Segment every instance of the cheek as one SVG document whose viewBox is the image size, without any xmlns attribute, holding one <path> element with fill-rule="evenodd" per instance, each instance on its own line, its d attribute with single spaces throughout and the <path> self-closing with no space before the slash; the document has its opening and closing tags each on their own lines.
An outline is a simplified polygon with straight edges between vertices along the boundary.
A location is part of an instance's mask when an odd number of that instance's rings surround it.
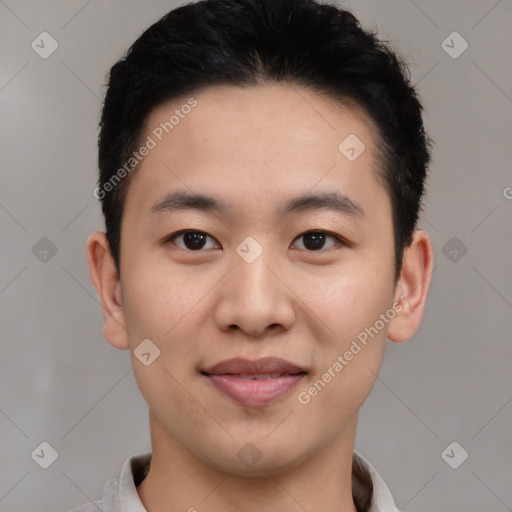
<svg viewBox="0 0 512 512">
<path fill-rule="evenodd" d="M 301 405 L 305 410 L 310 422 L 315 418 L 320 422 L 326 436 L 329 437 L 328 431 L 334 436 L 339 431 L 340 425 L 345 425 L 357 412 L 367 398 L 375 382 L 382 355 L 381 345 L 377 343 L 368 349 L 364 349 L 350 361 L 340 365 L 343 369 L 338 372 L 334 369 L 335 365 L 330 365 L 331 371 L 328 370 L 311 382 L 309 387 L 304 389 L 300 395 Z"/>
<path fill-rule="evenodd" d="M 187 408 L 187 398 L 178 382 L 186 386 L 188 381 L 192 377 L 190 369 L 196 362 L 200 340 L 198 333 L 202 324 L 201 319 L 197 317 L 201 312 L 201 301 L 210 287 L 201 279 L 184 280 L 184 276 L 172 269 L 161 266 L 144 264 L 138 265 L 126 266 L 128 279 L 123 283 L 124 311 L 129 337 L 135 375 L 143 394 L 148 402 L 158 400 L 158 396 L 167 403 L 174 402 L 182 402 L 180 407 Z M 141 342 L 147 338 L 157 347 L 159 355 L 150 366 L 144 366 L 134 353 Z"/>
<path fill-rule="evenodd" d="M 328 328 L 327 336 L 317 336 L 315 349 L 316 355 L 315 374 L 300 391 L 303 393 L 298 401 L 306 407 L 310 407 L 311 415 L 324 417 L 324 428 L 334 431 L 362 406 L 373 386 L 381 363 L 387 339 L 387 328 L 393 315 L 387 315 L 388 322 L 381 320 L 381 315 L 391 310 L 391 295 L 389 285 L 374 282 L 372 286 L 364 286 L 361 280 L 348 281 L 341 280 L 325 288 L 323 293 L 311 294 L 309 305 Z M 328 418 L 322 411 L 330 410 Z"/>
<path fill-rule="evenodd" d="M 386 272 L 377 270 L 368 264 L 363 264 L 364 269 L 344 273 L 341 268 L 338 275 L 331 272 L 323 277 L 319 275 L 312 278 L 303 279 L 301 287 L 301 293 L 304 298 L 304 302 L 310 309 L 328 328 L 329 338 L 334 340 L 334 344 L 342 347 L 366 328 L 373 326 L 380 316 L 388 310 L 392 303 L 394 289 L 392 268 Z"/>
<path fill-rule="evenodd" d="M 193 382 L 187 380 L 187 376 L 179 373 L 179 368 L 169 368 L 167 358 L 162 354 L 151 366 L 146 367 L 134 360 L 134 374 L 141 393 L 147 403 L 152 414 L 158 419 L 159 425 L 165 426 L 166 434 L 182 441 L 198 454 L 203 450 L 208 452 L 208 443 L 202 447 L 208 437 L 201 433 L 208 432 L 218 442 L 225 439 L 226 432 L 213 419 L 207 408 L 201 405 L 201 398 L 197 399 L 194 390 Z"/>
<path fill-rule="evenodd" d="M 337 404 L 331 420 L 336 424 L 343 420 L 348 411 L 353 412 L 360 407 L 370 392 L 379 369 L 387 338 L 387 328 L 392 317 L 393 279 L 392 266 L 389 272 L 379 271 L 377 267 L 366 264 L 366 271 L 356 271 L 336 279 L 332 276 L 328 279 L 316 280 L 316 287 L 312 288 L 312 283 L 306 282 L 302 289 L 307 296 L 305 302 L 319 320 L 317 327 L 322 324 L 328 326 L 325 336 L 317 337 L 317 345 L 316 370 L 315 380 L 308 383 L 310 387 L 306 391 L 305 400 L 311 399 L 319 409 L 330 408 L 330 404 Z M 381 315 L 386 315 L 383 321 Z"/>
<path fill-rule="evenodd" d="M 194 315 L 194 309 L 208 291 L 208 282 L 199 278 L 186 279 L 170 266 L 149 264 L 127 266 L 126 275 L 130 277 L 123 284 L 123 294 L 125 298 L 124 309 L 130 337 L 134 335 L 165 340 L 172 336 L 177 326 L 181 326 L 182 321 Z"/>
<path fill-rule="evenodd" d="M 192 389 L 191 380 L 196 376 L 190 371 L 194 364 L 194 356 L 197 352 L 197 337 L 193 334 L 198 322 L 194 320 L 195 307 L 201 296 L 201 290 L 193 286 L 186 286 L 179 282 L 176 273 L 168 274 L 151 265 L 144 265 L 139 268 L 131 267 L 130 278 L 123 289 L 126 300 L 124 306 L 127 327 L 129 334 L 133 371 L 140 390 L 152 411 L 158 415 L 159 411 L 165 415 L 165 411 L 180 410 L 199 424 L 204 420 L 197 408 L 197 404 L 186 390 Z M 137 348 L 144 339 L 149 339 L 157 348 L 158 356 L 147 366 L 140 361 L 135 353 Z"/>
</svg>

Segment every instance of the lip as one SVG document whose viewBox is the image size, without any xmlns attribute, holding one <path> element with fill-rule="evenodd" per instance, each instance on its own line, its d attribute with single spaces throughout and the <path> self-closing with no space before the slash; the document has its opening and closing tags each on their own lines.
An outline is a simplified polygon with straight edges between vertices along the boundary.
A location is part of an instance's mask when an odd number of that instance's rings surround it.
<svg viewBox="0 0 512 512">
<path fill-rule="evenodd" d="M 224 375 L 228 374 L 235 375 L 256 375 L 261 374 L 284 373 L 296 374 L 302 372 L 307 373 L 306 369 L 280 358 L 274 357 L 266 357 L 255 360 L 250 360 L 242 358 L 233 358 L 222 361 L 209 368 L 205 369 L 204 372 L 211 375 Z"/>
<path fill-rule="evenodd" d="M 240 358 L 236 358 L 223 361 L 207 369 L 202 372 L 214 386 L 218 390 L 232 400 L 240 405 L 251 407 L 263 406 L 276 400 L 291 391 L 308 373 L 305 369 L 283 359 L 272 357 L 268 357 L 252 361 Z"/>
</svg>

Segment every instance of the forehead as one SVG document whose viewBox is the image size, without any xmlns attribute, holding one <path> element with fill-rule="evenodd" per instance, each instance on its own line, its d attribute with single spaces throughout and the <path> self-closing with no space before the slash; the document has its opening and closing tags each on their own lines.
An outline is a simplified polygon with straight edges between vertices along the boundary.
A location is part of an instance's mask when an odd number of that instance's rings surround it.
<svg viewBox="0 0 512 512">
<path fill-rule="evenodd" d="M 362 110 L 308 90 L 287 85 L 275 84 L 248 87 L 221 86 L 211 87 L 190 96 L 185 96 L 159 106 L 152 111 L 146 120 L 141 141 L 153 140 L 154 146 L 140 163 L 128 191 L 127 202 L 148 203 L 150 195 L 153 200 L 173 186 L 189 188 L 195 192 L 209 191 L 220 196 L 228 188 L 232 194 L 260 196 L 263 204 L 288 189 L 293 196 L 318 186 L 338 185 L 347 190 L 357 185 L 378 186 L 377 173 L 376 127 Z"/>
<path fill-rule="evenodd" d="M 327 144 L 337 146 L 339 139 L 351 133 L 359 136 L 367 146 L 373 144 L 376 132 L 372 121 L 363 110 L 348 100 L 340 101 L 308 90 L 285 84 L 269 84 L 249 87 L 221 86 L 209 87 L 193 95 L 196 106 L 192 108 L 186 107 L 191 101 L 191 95 L 158 106 L 147 117 L 144 128 L 144 134 L 153 134 L 158 138 L 163 126 L 171 120 L 172 127 L 167 126 L 168 131 L 161 134 L 166 140 L 182 136 L 190 143 L 201 147 L 203 152 L 213 150 L 219 157 L 219 148 L 216 143 L 222 141 L 224 145 L 222 149 L 235 148 L 239 150 L 245 148 L 263 147 L 275 150 L 292 142 L 301 142 L 307 151 L 316 147 L 322 152 Z M 318 147 L 319 137 L 324 139 L 325 145 Z M 279 138 L 274 138 L 278 132 Z"/>
</svg>

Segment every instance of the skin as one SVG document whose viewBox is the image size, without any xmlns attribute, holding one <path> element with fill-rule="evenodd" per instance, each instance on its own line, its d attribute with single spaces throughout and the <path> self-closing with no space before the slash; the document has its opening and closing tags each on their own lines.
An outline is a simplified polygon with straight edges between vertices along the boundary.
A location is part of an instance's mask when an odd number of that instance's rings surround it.
<svg viewBox="0 0 512 512">
<path fill-rule="evenodd" d="M 137 489 L 143 505 L 152 512 L 197 511 L 356 511 L 351 497 L 351 467 L 358 411 L 374 385 L 387 339 L 401 343 L 412 336 L 420 324 L 432 271 L 433 251 L 427 232 L 415 230 L 412 244 L 406 249 L 399 280 L 394 279 L 393 230 L 390 199 L 376 173 L 378 168 L 374 127 L 361 111 L 306 90 L 276 84 L 245 88 L 221 86 L 208 88 L 194 95 L 198 104 L 142 161 L 128 189 L 122 226 L 121 270 L 118 276 L 103 232 L 92 233 L 86 245 L 91 277 L 101 300 L 105 320 L 104 337 L 114 348 L 130 349 L 135 377 L 149 408 L 153 458 L 149 475 Z M 198 370 L 232 357 L 256 358 L 278 356 L 307 369 L 309 373 L 296 389 L 268 405 L 254 408 L 238 405 L 216 390 Z M 300 403 L 297 395 L 318 380 L 366 327 L 372 326 L 396 301 L 401 303 L 393 319 L 307 404 Z M 287 200 L 311 192 L 340 191 L 362 207 L 365 217 L 321 209 L 281 214 L 276 209 Z M 170 191 L 178 190 L 204 194 L 226 202 L 228 209 L 216 213 L 193 210 L 150 213 L 151 207 Z M 160 106 L 149 115 L 141 141 L 186 102 L 187 97 Z M 211 236 L 201 251 L 188 250 L 183 237 L 163 241 L 181 229 L 199 230 Z M 321 250 L 309 250 L 303 233 L 311 229 L 327 231 L 349 241 L 345 245 L 328 236 Z M 150 366 L 143 365 L 132 352 L 147 337 L 162 351 Z M 349 134 L 355 134 L 367 147 L 352 163 L 337 148 Z M 263 253 L 251 264 L 240 257 L 235 248 L 249 235 L 261 245 Z M 246 443 L 253 443 L 262 455 L 260 461 L 247 468 L 236 455 Z"/>
</svg>

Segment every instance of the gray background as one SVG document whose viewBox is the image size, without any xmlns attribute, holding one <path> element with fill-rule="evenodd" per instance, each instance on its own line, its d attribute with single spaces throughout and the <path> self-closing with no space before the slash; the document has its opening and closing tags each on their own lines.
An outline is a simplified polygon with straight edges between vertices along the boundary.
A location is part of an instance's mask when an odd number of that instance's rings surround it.
<svg viewBox="0 0 512 512">
<path fill-rule="evenodd" d="M 141 32 L 178 2 L 167 1 L 105 0 L 28 1 L 0 0 L 0 149 L 2 184 L 0 191 L 1 262 L 0 269 L 1 344 L 0 349 L 0 512 L 65 511 L 76 505 L 100 497 L 105 480 L 117 475 L 127 455 L 150 449 L 147 409 L 134 380 L 128 352 L 111 348 L 102 338 L 102 312 L 87 269 L 84 243 L 89 233 L 104 226 L 95 197 L 97 126 L 106 72 Z M 340 3 L 353 9 L 365 28 L 374 28 L 408 59 L 426 109 L 425 123 L 436 144 L 423 226 L 431 233 L 436 251 L 435 270 L 424 321 L 417 335 L 408 344 L 389 344 L 379 379 L 361 414 L 356 447 L 375 465 L 392 491 L 397 505 L 407 511 L 512 511 L 512 383 L 510 365 L 512 358 L 512 245 L 511 240 L 512 180 L 510 153 L 512 126 L 512 1 L 362 0 Z M 30 46 L 43 30 L 49 32 L 60 46 L 48 59 L 42 59 Z M 45 440 L 58 451 L 58 459 L 45 471 L 30 455 Z M 440 455 L 455 440 L 470 454 L 458 469 L 452 469 Z M 470 44 L 467 50 L 455 59 L 443 49 L 442 42 L 455 30 Z M 452 53 L 461 49 L 461 40 L 450 38 L 446 42 Z M 461 448 L 449 452 L 452 462 L 460 460 Z M 50 245 L 43 237 L 49 238 L 58 252 L 41 252 Z"/>
</svg>

